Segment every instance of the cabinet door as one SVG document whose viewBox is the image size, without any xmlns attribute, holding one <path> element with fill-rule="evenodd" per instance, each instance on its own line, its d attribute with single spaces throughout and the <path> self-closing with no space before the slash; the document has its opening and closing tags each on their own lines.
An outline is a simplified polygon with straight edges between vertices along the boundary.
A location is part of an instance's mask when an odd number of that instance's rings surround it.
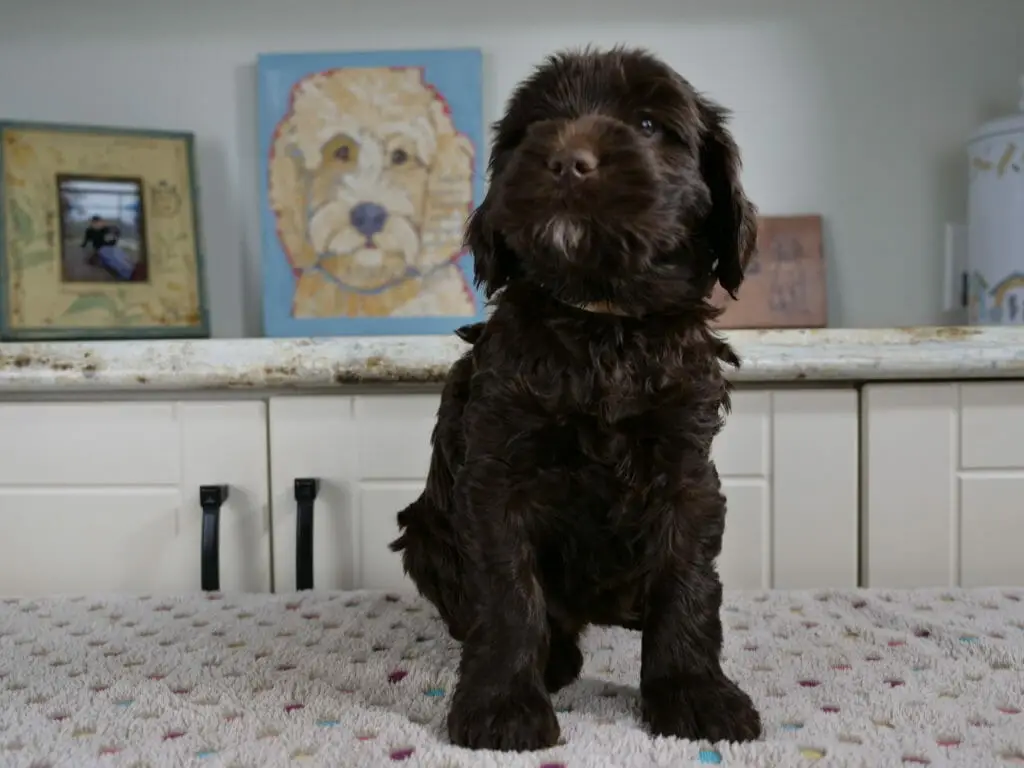
<svg viewBox="0 0 1024 768">
<path fill-rule="evenodd" d="M 314 506 L 313 525 L 313 582 L 317 589 L 351 589 L 358 585 L 356 560 L 362 553 L 358 544 L 359 528 L 356 442 L 353 438 L 352 398 L 345 396 L 272 397 L 269 406 L 270 484 L 271 490 L 274 591 L 291 592 L 296 589 L 297 504 L 295 498 L 295 480 L 312 477 L 320 482 Z"/>
<path fill-rule="evenodd" d="M 713 451 L 728 501 L 725 537 L 719 567 L 726 588 L 856 586 L 857 561 L 857 395 L 852 389 L 791 391 L 747 390 L 735 393 L 733 411 Z M 395 514 L 422 492 L 430 457 L 429 440 L 439 400 L 438 394 L 375 394 L 350 397 L 305 396 L 273 398 L 270 408 L 274 534 L 275 589 L 290 592 L 295 586 L 296 507 L 293 491 L 295 478 L 318 477 L 322 486 L 315 510 L 314 571 L 316 588 L 365 588 L 407 591 L 412 588 L 389 544 L 398 534 Z"/>
<path fill-rule="evenodd" d="M 316 478 L 321 483 L 314 507 L 313 565 L 314 585 L 317 589 L 381 589 L 407 591 L 412 588 L 402 572 L 400 557 L 388 549 L 388 543 L 398 536 L 396 513 L 419 494 L 425 481 L 430 452 L 429 438 L 440 396 L 434 394 L 405 394 L 401 395 L 317 396 L 275 397 L 270 403 L 271 486 L 273 514 L 274 582 L 276 592 L 292 592 L 296 586 L 297 507 L 294 496 L 295 479 Z"/>
<path fill-rule="evenodd" d="M 199 489 L 202 484 L 228 484 L 231 490 L 220 514 L 220 578 L 222 590 L 263 591 L 270 587 L 265 404 L 258 402 L 175 402 L 131 401 L 120 402 L 0 404 L 0 579 L 0 594 L 13 595 L 102 592 L 157 593 L 193 591 L 200 588 L 201 517 Z"/>
<path fill-rule="evenodd" d="M 808 388 L 773 391 L 772 452 L 772 582 L 762 586 L 780 589 L 852 588 L 858 585 L 859 453 L 859 395 L 853 388 Z"/>
<path fill-rule="evenodd" d="M 852 587 L 857 585 L 858 443 L 858 397 L 853 389 L 805 389 L 785 390 L 740 390 L 734 396 L 734 408 L 712 449 L 728 504 L 719 570 L 725 589 L 740 589 Z"/>
<path fill-rule="evenodd" d="M 863 406 L 865 445 L 864 571 L 867 585 L 880 587 L 985 586 L 1024 585 L 1024 561 L 1019 552 L 1024 537 L 1024 447 L 1024 384 L 1015 382 L 870 385 L 864 389 Z"/>
</svg>

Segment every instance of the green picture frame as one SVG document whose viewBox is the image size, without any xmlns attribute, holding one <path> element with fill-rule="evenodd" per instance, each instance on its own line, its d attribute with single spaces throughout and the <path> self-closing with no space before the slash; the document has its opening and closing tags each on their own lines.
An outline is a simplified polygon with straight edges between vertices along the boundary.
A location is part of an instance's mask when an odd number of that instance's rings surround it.
<svg viewBox="0 0 1024 768">
<path fill-rule="evenodd" d="M 0 121 L 0 340 L 15 341 L 189 338 L 209 338 L 210 326 L 194 137 L 191 132 L 34 122 Z"/>
</svg>

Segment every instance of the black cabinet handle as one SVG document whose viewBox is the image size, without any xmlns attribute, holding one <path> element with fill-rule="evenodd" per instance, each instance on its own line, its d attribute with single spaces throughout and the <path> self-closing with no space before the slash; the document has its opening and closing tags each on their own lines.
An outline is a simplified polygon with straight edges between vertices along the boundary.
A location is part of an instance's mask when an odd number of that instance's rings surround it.
<svg viewBox="0 0 1024 768">
<path fill-rule="evenodd" d="M 313 589 L 314 580 L 313 573 L 313 555 L 314 505 L 319 489 L 319 480 L 315 478 L 299 478 L 294 481 L 294 493 L 297 506 L 296 559 L 296 589 L 300 591 Z"/>
<path fill-rule="evenodd" d="M 202 485 L 199 492 L 202 515 L 201 559 L 201 590 L 206 591 L 219 591 L 219 535 L 220 511 L 229 494 L 228 485 Z"/>
</svg>

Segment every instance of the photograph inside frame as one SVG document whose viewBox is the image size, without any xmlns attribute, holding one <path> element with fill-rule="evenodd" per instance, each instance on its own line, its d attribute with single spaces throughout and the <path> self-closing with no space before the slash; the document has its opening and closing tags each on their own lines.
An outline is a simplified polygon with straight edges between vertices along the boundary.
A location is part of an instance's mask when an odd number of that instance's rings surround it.
<svg viewBox="0 0 1024 768">
<path fill-rule="evenodd" d="M 125 178 L 60 175 L 57 180 L 60 205 L 62 279 L 67 282 L 147 282 L 147 246 L 145 233 L 142 178 Z"/>
</svg>

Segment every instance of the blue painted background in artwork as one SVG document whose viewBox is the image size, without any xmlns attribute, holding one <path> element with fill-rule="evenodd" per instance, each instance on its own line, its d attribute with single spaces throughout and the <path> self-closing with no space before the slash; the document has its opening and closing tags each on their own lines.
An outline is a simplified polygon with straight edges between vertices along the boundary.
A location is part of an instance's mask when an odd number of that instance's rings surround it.
<svg viewBox="0 0 1024 768">
<path fill-rule="evenodd" d="M 446 334 L 463 325 L 485 318 L 485 303 L 481 292 L 475 290 L 477 313 L 475 317 L 382 317 L 295 318 L 290 315 L 295 279 L 276 232 L 275 219 L 268 200 L 268 163 L 274 132 L 288 111 L 291 88 L 300 80 L 315 73 L 335 68 L 408 66 L 423 67 L 425 80 L 436 88 L 449 104 L 455 127 L 469 138 L 476 149 L 473 186 L 474 206 L 481 202 L 484 192 L 483 170 L 486 164 L 482 108 L 482 55 L 478 49 L 417 50 L 334 53 L 266 54 L 258 56 L 258 123 L 260 154 L 260 190 L 264 334 L 273 337 L 361 335 L 415 335 Z M 458 263 L 472 286 L 472 256 L 466 253 Z"/>
</svg>

